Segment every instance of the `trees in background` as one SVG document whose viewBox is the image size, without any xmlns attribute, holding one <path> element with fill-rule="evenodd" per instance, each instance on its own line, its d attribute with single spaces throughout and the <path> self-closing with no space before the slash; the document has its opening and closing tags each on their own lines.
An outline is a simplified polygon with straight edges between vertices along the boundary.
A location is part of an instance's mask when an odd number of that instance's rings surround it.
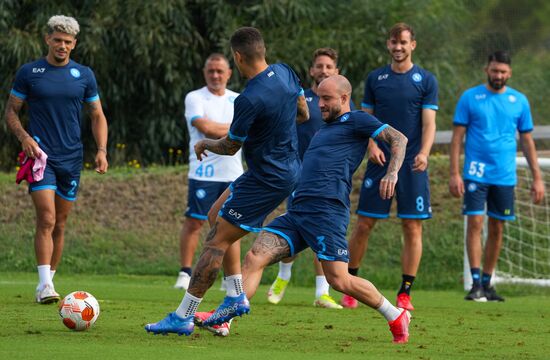
<svg viewBox="0 0 550 360">
<path fill-rule="evenodd" d="M 53 14 L 64 14 L 76 17 L 82 26 L 73 59 L 93 68 L 97 77 L 103 104 L 110 124 L 110 151 L 117 144 L 126 144 L 125 150 L 145 164 L 169 162 L 168 149 L 177 147 L 187 152 L 187 131 L 183 118 L 183 98 L 187 92 L 203 85 L 202 68 L 205 57 L 214 50 L 230 56 L 228 40 L 232 32 L 240 26 L 255 26 L 262 30 L 267 42 L 269 62 L 283 61 L 294 67 L 307 87 L 309 83 L 308 71 L 313 50 L 324 45 L 339 50 L 341 72 L 350 79 L 354 87 L 354 99 L 358 104 L 362 97 L 364 79 L 369 71 L 388 62 L 385 42 L 387 31 L 395 22 L 406 21 L 416 28 L 418 40 L 415 62 L 433 72 L 439 78 L 441 111 L 438 120 L 439 128 L 449 128 L 457 98 L 463 90 L 483 80 L 482 68 L 488 51 L 504 47 L 512 50 L 514 57 L 515 85 L 533 99 L 536 118 L 540 124 L 542 111 L 549 107 L 541 100 L 547 90 L 541 80 L 548 78 L 548 36 L 550 28 L 545 20 L 550 13 L 550 6 L 543 0 L 534 0 L 521 6 L 512 0 L 493 0 L 484 2 L 423 0 L 351 0 L 344 2 L 304 0 L 250 0 L 246 1 L 226 0 L 166 0 L 150 1 L 128 0 L 59 0 L 55 2 L 23 0 L 3 0 L 0 4 L 0 84 L 0 109 L 2 113 L 17 67 L 46 53 L 43 36 L 47 19 Z M 2 121 L 0 128 L 0 168 L 12 168 L 19 146 Z M 88 150 L 96 150 L 89 129 L 89 121 L 83 118 L 83 139 Z M 230 87 L 238 92 L 245 83 L 235 70 Z"/>
</svg>

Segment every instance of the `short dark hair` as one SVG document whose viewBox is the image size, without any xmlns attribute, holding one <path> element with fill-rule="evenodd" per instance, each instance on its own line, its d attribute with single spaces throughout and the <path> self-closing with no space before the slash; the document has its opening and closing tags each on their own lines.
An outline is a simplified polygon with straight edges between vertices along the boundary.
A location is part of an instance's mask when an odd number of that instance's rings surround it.
<svg viewBox="0 0 550 360">
<path fill-rule="evenodd" d="M 488 57 L 488 64 L 492 62 L 504 63 L 505 64 L 511 65 L 511 58 L 508 52 L 506 51 L 499 51 L 501 50 L 491 53 Z"/>
<path fill-rule="evenodd" d="M 243 27 L 236 30 L 230 38 L 230 45 L 234 52 L 238 52 L 242 55 L 245 61 L 249 62 L 260 59 L 264 59 L 266 51 L 264 40 L 259 30 L 253 27 Z"/>
<path fill-rule="evenodd" d="M 415 41 L 415 33 L 413 27 L 403 22 L 399 22 L 394 25 L 389 31 L 389 39 L 396 38 L 398 38 L 403 31 L 409 31 L 410 33 L 410 37 L 411 41 Z"/>
<path fill-rule="evenodd" d="M 331 48 L 327 47 L 322 47 L 324 48 L 319 48 L 314 51 L 313 55 L 313 59 L 312 63 L 315 63 L 316 59 L 320 56 L 326 56 L 332 59 L 337 66 L 338 62 L 338 55 L 337 51 Z"/>
<path fill-rule="evenodd" d="M 229 61 L 226 56 L 220 53 L 213 53 L 209 55 L 205 61 L 204 66 L 205 68 L 209 61 L 216 60 L 220 60 L 225 61 L 229 68 Z"/>
</svg>

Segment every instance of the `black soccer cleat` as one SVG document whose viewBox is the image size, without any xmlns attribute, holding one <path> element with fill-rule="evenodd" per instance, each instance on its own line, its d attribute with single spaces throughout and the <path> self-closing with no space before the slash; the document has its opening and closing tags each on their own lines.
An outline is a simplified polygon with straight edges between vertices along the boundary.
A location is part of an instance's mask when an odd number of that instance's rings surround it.
<svg viewBox="0 0 550 360">
<path fill-rule="evenodd" d="M 496 293 L 496 291 L 494 287 L 487 287 L 489 288 L 484 288 L 484 291 L 487 301 L 498 302 L 503 302 L 506 300 L 505 299 Z"/>
<path fill-rule="evenodd" d="M 487 298 L 485 294 L 484 290 L 482 286 L 476 286 L 474 285 L 469 292 L 464 298 L 466 300 L 478 302 L 487 302 Z"/>
</svg>

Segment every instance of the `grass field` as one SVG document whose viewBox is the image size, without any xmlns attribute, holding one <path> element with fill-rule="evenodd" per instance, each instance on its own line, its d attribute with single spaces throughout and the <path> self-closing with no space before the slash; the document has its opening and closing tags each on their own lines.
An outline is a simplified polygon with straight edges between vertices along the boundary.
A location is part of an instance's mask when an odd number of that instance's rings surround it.
<svg viewBox="0 0 550 360">
<path fill-rule="evenodd" d="M 547 359 L 550 334 L 549 289 L 536 289 L 528 291 L 524 288 L 502 287 L 503 294 L 508 297 L 505 303 L 473 303 L 462 300 L 462 291 L 414 291 L 414 303 L 417 308 L 413 315 L 410 343 L 406 345 L 393 345 L 386 323 L 380 315 L 364 306 L 354 310 L 335 310 L 317 309 L 312 306 L 314 288 L 289 287 L 285 298 L 278 306 L 268 304 L 265 298 L 266 286 L 262 287 L 253 301 L 251 315 L 234 320 L 231 336 L 224 338 L 214 337 L 208 331 L 197 330 L 190 337 L 166 336 L 154 336 L 142 330 L 145 323 L 159 320 L 179 304 L 183 292 L 171 288 L 173 277 L 159 276 L 129 276 L 56 275 L 56 288 L 63 294 L 76 290 L 86 290 L 95 295 L 100 302 L 101 314 L 95 326 L 86 332 L 73 332 L 65 328 L 61 322 L 55 305 L 38 305 L 33 302 L 33 290 L 36 284 L 36 275 L 29 273 L 0 273 L 0 322 L 0 359 L 275 359 Z M 200 309 L 207 310 L 216 306 L 223 295 L 215 286 L 207 295 Z M 391 300 L 395 294 L 393 290 L 385 292 Z"/>
</svg>

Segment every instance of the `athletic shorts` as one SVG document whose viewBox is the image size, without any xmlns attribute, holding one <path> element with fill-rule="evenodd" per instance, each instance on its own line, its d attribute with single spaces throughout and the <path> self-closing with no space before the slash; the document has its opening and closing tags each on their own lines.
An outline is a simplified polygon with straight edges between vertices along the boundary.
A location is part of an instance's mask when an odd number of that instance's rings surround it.
<svg viewBox="0 0 550 360">
<path fill-rule="evenodd" d="M 202 181 L 202 180 L 189 179 L 188 184 L 188 206 L 184 216 L 206 221 L 208 217 L 208 212 L 216 200 L 218 199 L 231 183 L 231 182 Z"/>
<path fill-rule="evenodd" d="M 398 174 L 398 180 L 395 190 L 395 197 L 397 201 L 397 217 L 404 219 L 428 219 L 432 217 L 432 211 L 430 201 L 429 176 L 427 170 L 420 172 L 412 170 L 413 162 L 404 162 Z M 387 170 L 387 166 L 380 166 L 369 162 L 362 185 L 357 210 L 357 214 L 364 216 L 373 218 L 384 219 L 389 217 L 392 199 L 383 200 L 380 196 L 379 189 L 380 181 L 385 175 Z"/>
<path fill-rule="evenodd" d="M 515 186 L 494 185 L 481 183 L 465 179 L 464 183 L 465 189 L 463 211 L 464 215 L 485 215 L 485 204 L 487 204 L 487 216 L 501 220 L 515 220 L 514 209 L 514 190 Z"/>
<path fill-rule="evenodd" d="M 298 202 L 295 201 L 287 213 L 276 218 L 262 230 L 274 233 L 285 239 L 290 246 L 291 257 L 309 247 L 316 253 L 319 260 L 349 262 L 348 245 L 346 238 L 347 228 L 349 221 L 349 209 L 335 199 L 300 198 Z"/>
<path fill-rule="evenodd" d="M 271 187 L 261 182 L 248 172 L 246 172 L 237 179 L 229 186 L 230 194 L 220 210 L 217 214 L 235 226 L 250 232 L 261 232 L 265 218 L 283 202 L 295 188 L 296 183 L 292 181 L 280 188 Z"/>
<path fill-rule="evenodd" d="M 68 159 L 52 159 L 52 157 L 48 157 L 44 173 L 44 178 L 40 181 L 31 183 L 29 186 L 29 193 L 32 192 L 47 189 L 54 190 L 56 194 L 65 200 L 72 202 L 76 200 L 79 184 L 82 165 L 82 156 L 78 156 Z"/>
</svg>

